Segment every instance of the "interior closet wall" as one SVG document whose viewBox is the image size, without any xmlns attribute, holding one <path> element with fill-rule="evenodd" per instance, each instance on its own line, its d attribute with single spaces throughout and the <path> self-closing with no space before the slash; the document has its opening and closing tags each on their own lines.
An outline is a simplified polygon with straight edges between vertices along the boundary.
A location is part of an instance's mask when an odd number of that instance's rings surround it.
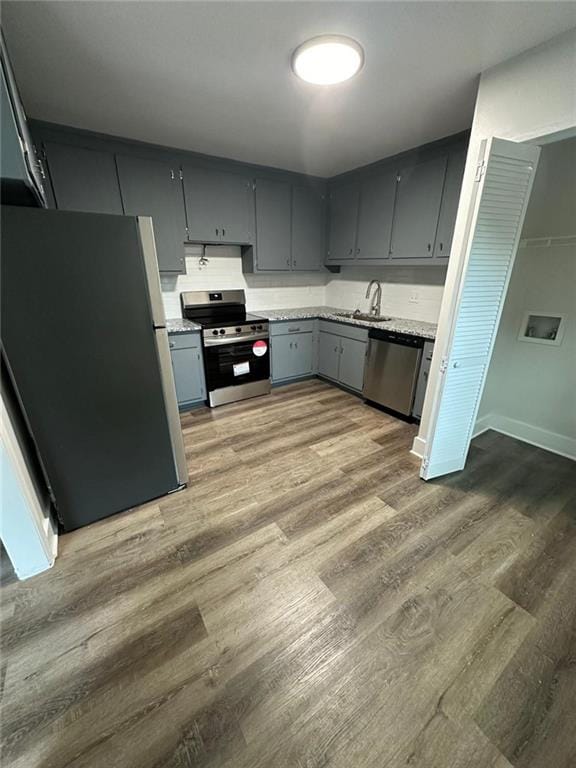
<svg viewBox="0 0 576 768">
<path fill-rule="evenodd" d="M 523 238 L 531 238 L 518 250 L 476 425 L 476 433 L 490 427 L 576 459 L 576 138 L 547 146 L 543 148 L 523 231 Z M 564 331 L 560 345 L 522 341 L 519 337 L 526 311 L 552 315 L 564 315 Z"/>
</svg>

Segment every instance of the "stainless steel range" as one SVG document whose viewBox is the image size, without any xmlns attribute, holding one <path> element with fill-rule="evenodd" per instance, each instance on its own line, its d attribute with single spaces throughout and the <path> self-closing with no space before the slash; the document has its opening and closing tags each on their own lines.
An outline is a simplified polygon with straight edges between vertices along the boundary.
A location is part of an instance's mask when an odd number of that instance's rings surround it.
<svg viewBox="0 0 576 768">
<path fill-rule="evenodd" d="M 244 290 L 227 291 L 189 291 L 180 294 L 183 317 L 201 325 L 208 400 L 211 407 L 257 396 L 268 394 L 271 388 L 270 373 L 269 324 L 266 319 L 246 313 Z"/>
</svg>

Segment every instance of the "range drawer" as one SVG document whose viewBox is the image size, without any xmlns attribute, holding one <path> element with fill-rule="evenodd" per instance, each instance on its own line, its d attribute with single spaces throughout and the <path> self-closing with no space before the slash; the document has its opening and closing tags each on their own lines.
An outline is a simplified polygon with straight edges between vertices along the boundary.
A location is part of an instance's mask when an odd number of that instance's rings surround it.
<svg viewBox="0 0 576 768">
<path fill-rule="evenodd" d="M 315 320 L 294 320 L 292 321 L 288 321 L 270 322 L 270 335 L 273 336 L 287 335 L 291 334 L 313 332 Z"/>
<path fill-rule="evenodd" d="M 191 332 L 180 332 L 169 334 L 168 338 L 169 340 L 169 346 L 171 350 L 176 349 L 184 349 L 197 348 L 201 346 L 201 337 L 200 332 L 193 331 Z"/>
</svg>

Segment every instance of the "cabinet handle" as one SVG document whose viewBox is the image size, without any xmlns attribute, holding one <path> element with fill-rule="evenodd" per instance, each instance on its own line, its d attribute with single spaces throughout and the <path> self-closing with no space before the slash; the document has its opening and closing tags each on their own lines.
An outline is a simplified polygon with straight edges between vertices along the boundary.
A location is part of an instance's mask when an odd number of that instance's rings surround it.
<svg viewBox="0 0 576 768">
<path fill-rule="evenodd" d="M 219 229 L 217 228 L 216 227 L 215 232 L 215 233 L 217 237 L 219 233 Z"/>
<path fill-rule="evenodd" d="M 225 234 L 225 230 L 223 227 L 222 231 L 222 235 L 224 238 Z"/>
<path fill-rule="evenodd" d="M 442 253 L 443 249 L 443 243 L 441 242 L 439 246 L 439 249 Z"/>
<path fill-rule="evenodd" d="M 298 349 L 298 344 L 296 341 L 294 344 L 296 349 Z"/>
<path fill-rule="evenodd" d="M 293 342 L 290 342 L 290 347 L 292 350 L 293 346 Z"/>
<path fill-rule="evenodd" d="M 169 342 L 169 346 L 170 348 L 174 348 L 175 347 L 175 343 L 173 342 Z"/>
<path fill-rule="evenodd" d="M 431 250 L 431 243 L 428 243 L 427 248 L 428 252 L 432 251 Z"/>
<path fill-rule="evenodd" d="M 337 354 L 339 350 L 339 348 L 337 347 L 335 347 L 334 350 Z"/>
<path fill-rule="evenodd" d="M 293 266 L 296 266 L 297 263 L 295 259 L 293 262 Z"/>
<path fill-rule="evenodd" d="M 351 247 L 348 252 L 349 255 L 352 255 L 353 251 L 353 250 Z"/>
<path fill-rule="evenodd" d="M 287 258 L 286 262 L 289 267 L 290 265 L 290 260 L 291 259 Z"/>
<path fill-rule="evenodd" d="M 357 255 L 360 254 L 360 248 L 358 248 L 357 247 L 356 252 Z"/>
<path fill-rule="evenodd" d="M 288 332 L 292 333 L 293 332 L 298 332 L 300 331 L 300 327 L 291 327 L 293 328 L 288 328 Z"/>
</svg>

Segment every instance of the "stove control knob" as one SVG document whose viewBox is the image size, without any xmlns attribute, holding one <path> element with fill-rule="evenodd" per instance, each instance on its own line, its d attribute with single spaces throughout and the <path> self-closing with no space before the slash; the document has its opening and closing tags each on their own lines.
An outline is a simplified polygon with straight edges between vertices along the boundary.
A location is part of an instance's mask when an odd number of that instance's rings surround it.
<svg viewBox="0 0 576 768">
<path fill-rule="evenodd" d="M 224 335 L 226 333 L 225 329 L 220 329 L 219 333 L 221 334 L 219 335 Z"/>
<path fill-rule="evenodd" d="M 218 334 L 218 330 L 213 330 L 212 333 L 217 336 Z"/>
<path fill-rule="evenodd" d="M 242 331 L 243 330 L 239 327 L 238 327 L 235 329 L 236 333 L 241 333 Z"/>
<path fill-rule="evenodd" d="M 256 330 L 256 326 L 254 325 L 252 325 L 250 326 L 252 331 L 255 331 Z"/>
<path fill-rule="evenodd" d="M 257 329 L 258 327 L 258 331 L 259 329 L 260 331 L 264 328 L 263 327 L 262 325 L 258 325 Z"/>
</svg>

